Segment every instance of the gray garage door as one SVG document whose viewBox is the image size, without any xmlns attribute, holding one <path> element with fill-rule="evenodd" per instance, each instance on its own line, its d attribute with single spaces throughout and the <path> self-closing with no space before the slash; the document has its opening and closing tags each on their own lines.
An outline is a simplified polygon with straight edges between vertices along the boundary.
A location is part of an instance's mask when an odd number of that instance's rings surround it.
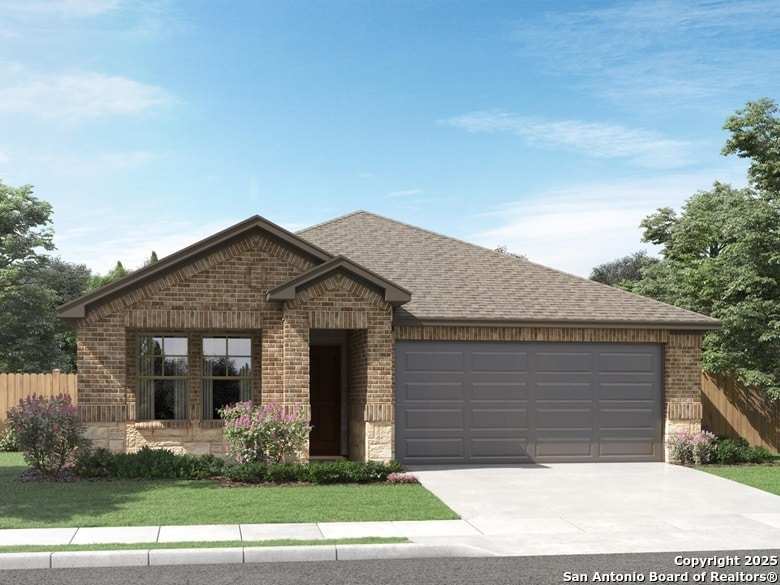
<svg viewBox="0 0 780 585">
<path fill-rule="evenodd" d="M 407 464 L 562 462 L 591 461 L 662 461 L 662 346 L 651 344 L 440 342 L 398 342 L 396 346 L 396 458 Z"/>
</svg>

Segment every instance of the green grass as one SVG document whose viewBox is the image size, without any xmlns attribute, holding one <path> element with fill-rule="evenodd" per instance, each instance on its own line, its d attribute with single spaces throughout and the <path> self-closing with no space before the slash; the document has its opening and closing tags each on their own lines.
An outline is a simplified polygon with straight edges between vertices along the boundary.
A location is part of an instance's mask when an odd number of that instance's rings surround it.
<svg viewBox="0 0 780 585">
<path fill-rule="evenodd" d="M 107 551 L 130 550 L 182 549 L 197 548 L 275 547 L 286 546 L 308 546 L 358 544 L 381 544 L 404 543 L 409 542 L 408 538 L 398 537 L 364 537 L 362 538 L 306 540 L 283 539 L 260 541 L 220 541 L 198 542 L 181 542 L 163 543 L 159 542 L 126 544 L 122 543 L 79 545 L 21 545 L 0 547 L 0 553 L 39 552 Z"/>
<path fill-rule="evenodd" d="M 26 483 L 13 481 L 26 467 L 20 453 L 0 453 L 0 529 L 15 528 L 136 526 L 153 525 L 291 523 L 353 521 L 443 520 L 459 517 L 419 484 L 389 484 L 251 487 L 222 488 L 217 481 L 111 481 L 59 483 L 53 482 Z"/>
<path fill-rule="evenodd" d="M 780 495 L 780 466 L 746 465 L 720 466 L 709 465 L 697 467 L 699 470 L 756 488 L 776 495 Z"/>
</svg>

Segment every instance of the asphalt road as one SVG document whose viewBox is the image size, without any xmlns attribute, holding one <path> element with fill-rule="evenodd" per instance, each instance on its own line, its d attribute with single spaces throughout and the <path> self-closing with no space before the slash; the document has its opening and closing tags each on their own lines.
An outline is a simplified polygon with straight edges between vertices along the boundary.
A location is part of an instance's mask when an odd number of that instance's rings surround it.
<svg viewBox="0 0 780 585">
<path fill-rule="evenodd" d="M 60 569 L 17 571 L 0 571 L 0 585 L 145 585 L 357 585 L 376 584 L 399 585 L 558 585 L 568 583 L 727 583 L 775 583 L 777 578 L 780 549 L 760 551 L 720 551 L 716 552 L 517 557 L 316 562 L 185 566 L 101 569 Z M 704 562 L 707 566 L 692 566 Z"/>
</svg>

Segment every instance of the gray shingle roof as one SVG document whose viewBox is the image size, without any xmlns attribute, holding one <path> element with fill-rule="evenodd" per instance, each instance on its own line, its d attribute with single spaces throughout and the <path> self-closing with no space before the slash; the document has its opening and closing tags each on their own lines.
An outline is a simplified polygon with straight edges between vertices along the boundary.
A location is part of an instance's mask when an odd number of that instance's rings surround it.
<svg viewBox="0 0 780 585">
<path fill-rule="evenodd" d="M 412 301 L 395 309 L 399 321 L 491 322 L 503 321 L 514 324 L 579 325 L 623 327 L 664 327 L 680 329 L 717 329 L 721 322 L 705 316 L 542 266 L 531 262 L 363 211 L 359 211 L 300 231 L 297 235 L 332 254 L 344 256 L 412 292 Z"/>
</svg>

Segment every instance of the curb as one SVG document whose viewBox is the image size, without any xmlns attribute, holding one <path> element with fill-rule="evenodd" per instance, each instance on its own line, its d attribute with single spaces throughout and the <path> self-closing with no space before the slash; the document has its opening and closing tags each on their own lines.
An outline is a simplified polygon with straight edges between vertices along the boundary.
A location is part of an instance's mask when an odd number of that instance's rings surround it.
<svg viewBox="0 0 780 585">
<path fill-rule="evenodd" d="M 476 557 L 494 556 L 486 551 L 467 545 L 432 545 L 410 543 L 374 544 L 323 545 L 276 547 L 250 547 L 95 551 L 16 553 L 0 553 L 0 570 L 118 567 L 132 567 L 174 565 L 263 563 L 270 562 L 342 561 L 359 560 L 429 558 Z"/>
</svg>

